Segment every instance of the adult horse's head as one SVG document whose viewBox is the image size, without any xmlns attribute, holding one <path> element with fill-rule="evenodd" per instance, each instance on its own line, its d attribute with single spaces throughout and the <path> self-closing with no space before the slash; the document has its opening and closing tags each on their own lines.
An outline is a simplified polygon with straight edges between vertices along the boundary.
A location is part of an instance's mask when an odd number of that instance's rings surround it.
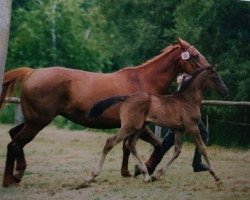
<svg viewBox="0 0 250 200">
<path fill-rule="evenodd" d="M 180 56 L 178 56 L 178 60 L 179 64 L 181 67 L 182 71 L 187 72 L 185 73 L 189 74 L 198 69 L 209 67 L 211 66 L 207 61 L 205 57 L 193 46 L 191 45 L 187 42 L 178 37 L 177 40 L 181 50 Z"/>
</svg>

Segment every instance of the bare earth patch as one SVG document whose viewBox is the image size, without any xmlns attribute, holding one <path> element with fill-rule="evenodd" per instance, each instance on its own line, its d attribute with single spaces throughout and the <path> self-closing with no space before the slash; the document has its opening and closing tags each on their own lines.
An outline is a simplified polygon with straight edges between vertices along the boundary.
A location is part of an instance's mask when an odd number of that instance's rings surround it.
<svg viewBox="0 0 250 200">
<path fill-rule="evenodd" d="M 250 199 L 250 150 L 246 151 L 234 149 L 227 149 L 214 146 L 208 148 L 208 152 L 215 170 L 222 180 L 222 184 L 216 184 L 213 178 L 208 172 L 196 173 L 192 172 L 191 164 L 193 156 L 194 148 L 193 144 L 184 144 L 182 152 L 180 156 L 173 164 L 167 173 L 159 181 L 152 183 L 144 183 L 142 177 L 134 178 L 121 178 L 120 171 L 122 156 L 122 147 L 120 143 L 108 156 L 104 166 L 102 174 L 98 177 L 94 183 L 88 184 L 84 183 L 84 178 L 89 174 L 99 157 L 106 140 L 110 135 L 103 133 L 98 133 L 87 131 L 74 131 L 63 129 L 58 129 L 51 126 L 46 128 L 29 144 L 25 148 L 26 157 L 28 165 L 22 182 L 18 187 L 6 188 L 0 187 L 0 199 L 34 199 L 38 200 L 51 199 L 110 199 L 178 199 L 185 200 L 203 199 L 224 200 Z M 8 125 L 0 125 L 0 181 L 2 182 L 6 154 L 7 144 L 11 141 L 7 131 L 12 127 Z M 138 150 L 146 161 L 152 150 L 150 145 L 140 141 L 138 144 Z M 135 164 L 134 160 L 131 156 L 129 168 L 132 173 Z M 172 150 L 165 157 L 160 166 L 170 157 Z"/>
</svg>

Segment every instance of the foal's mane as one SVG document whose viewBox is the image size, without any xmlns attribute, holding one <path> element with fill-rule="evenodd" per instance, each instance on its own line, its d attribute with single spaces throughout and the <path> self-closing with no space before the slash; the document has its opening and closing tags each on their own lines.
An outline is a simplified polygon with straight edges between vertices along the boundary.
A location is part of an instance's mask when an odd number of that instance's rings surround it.
<svg viewBox="0 0 250 200">
<path fill-rule="evenodd" d="M 188 88 L 193 81 L 194 80 L 195 80 L 200 73 L 208 69 L 206 68 L 202 68 L 204 69 L 199 69 L 195 71 L 190 75 L 192 77 L 190 78 L 182 83 L 180 89 L 176 92 L 174 93 L 177 94 L 182 93 L 184 91 Z"/>
</svg>

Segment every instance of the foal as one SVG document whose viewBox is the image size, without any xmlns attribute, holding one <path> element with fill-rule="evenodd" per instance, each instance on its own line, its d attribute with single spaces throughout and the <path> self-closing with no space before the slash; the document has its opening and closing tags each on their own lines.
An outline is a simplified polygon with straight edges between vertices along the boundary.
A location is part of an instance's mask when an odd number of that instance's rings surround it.
<svg viewBox="0 0 250 200">
<path fill-rule="evenodd" d="M 172 158 L 166 163 L 164 167 L 151 177 L 154 180 L 164 174 L 170 165 L 180 154 L 182 146 L 182 138 L 184 133 L 188 133 L 192 135 L 197 146 L 204 157 L 210 174 L 218 181 L 219 179 L 212 168 L 208 158 L 205 145 L 203 142 L 197 125 L 200 119 L 200 108 L 202 97 L 202 92 L 206 89 L 210 89 L 218 91 L 222 96 L 226 95 L 228 91 L 219 74 L 211 67 L 194 72 L 192 77 L 179 91 L 172 95 L 166 96 L 158 95 L 154 95 L 146 93 L 137 93 L 127 96 L 116 96 L 96 103 L 90 111 L 89 115 L 93 117 L 97 117 L 103 113 L 107 108 L 114 104 L 122 101 L 122 104 L 120 108 L 121 127 L 115 136 L 109 138 L 106 143 L 99 161 L 97 165 L 93 170 L 87 181 L 92 181 L 100 172 L 105 159 L 109 151 L 118 143 L 128 137 L 127 146 L 138 162 L 138 165 L 144 176 L 144 181 L 150 181 L 151 179 L 148 173 L 147 168 L 138 153 L 135 147 L 139 131 L 145 126 L 146 122 L 152 122 L 158 125 L 168 127 L 175 130 L 175 148 Z"/>
</svg>

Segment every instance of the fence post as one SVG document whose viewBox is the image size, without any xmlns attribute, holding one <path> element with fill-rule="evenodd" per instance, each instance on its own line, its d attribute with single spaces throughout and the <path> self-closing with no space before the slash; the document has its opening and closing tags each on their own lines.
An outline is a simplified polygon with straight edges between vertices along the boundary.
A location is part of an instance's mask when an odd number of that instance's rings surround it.
<svg viewBox="0 0 250 200">
<path fill-rule="evenodd" d="M 207 113 L 206 118 L 206 127 L 208 132 L 209 133 L 209 118 Z M 207 139 L 207 143 L 209 140 L 209 134 L 208 134 Z"/>
<path fill-rule="evenodd" d="M 155 125 L 155 135 L 160 138 L 161 138 L 161 129 L 163 129 L 159 126 Z"/>
<path fill-rule="evenodd" d="M 23 117 L 20 103 L 16 103 L 15 110 L 15 125 L 18 125 L 22 123 L 23 119 Z"/>
</svg>

